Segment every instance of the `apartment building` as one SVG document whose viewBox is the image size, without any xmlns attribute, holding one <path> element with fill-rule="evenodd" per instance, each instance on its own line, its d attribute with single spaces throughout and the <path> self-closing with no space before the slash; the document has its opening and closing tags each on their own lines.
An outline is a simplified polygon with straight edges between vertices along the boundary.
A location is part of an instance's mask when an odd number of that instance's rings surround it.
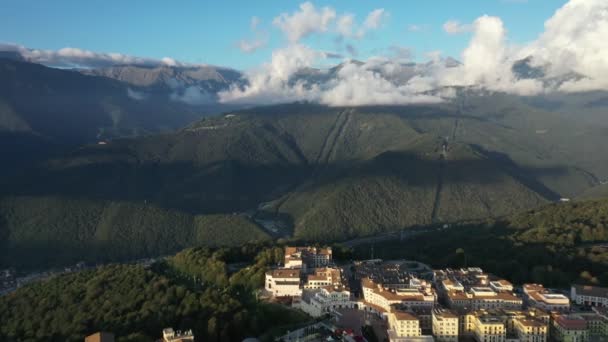
<svg viewBox="0 0 608 342">
<path fill-rule="evenodd" d="M 473 323 L 473 332 L 475 339 L 479 342 L 505 342 L 506 338 L 506 330 L 505 323 L 502 317 L 489 313 L 482 312 L 474 316 Z"/>
<path fill-rule="evenodd" d="M 410 313 L 406 312 L 399 311 L 395 311 L 388 314 L 389 328 L 390 326 L 389 335 L 389 339 L 391 336 L 400 338 L 409 337 L 414 337 L 421 336 L 422 334 L 418 318 L 414 315 Z"/>
<path fill-rule="evenodd" d="M 412 289 L 388 289 L 366 277 L 361 282 L 365 304 L 371 304 L 371 307 L 375 307 L 379 308 L 385 312 L 391 311 L 391 306 L 396 304 L 405 306 L 411 309 L 423 308 L 427 308 L 431 309 L 436 303 L 436 296 L 431 287 L 426 288 Z"/>
<path fill-rule="evenodd" d="M 276 269 L 265 272 L 265 290 L 275 297 L 301 296 L 302 292 L 301 288 L 300 271 L 293 269 Z"/>
<path fill-rule="evenodd" d="M 587 323 L 583 318 L 570 315 L 556 314 L 552 317 L 551 332 L 551 336 L 554 341 L 559 342 L 587 342 L 589 339 L 589 332 L 587 328 Z"/>
<path fill-rule="evenodd" d="M 495 292 L 489 287 L 472 287 L 467 292 L 457 291 L 448 292 L 444 294 L 448 307 L 457 310 L 462 310 L 499 309 L 515 310 L 521 309 L 523 302 L 521 298 L 509 292 Z"/>
<path fill-rule="evenodd" d="M 306 275 L 306 281 L 304 285 L 304 289 L 317 289 L 329 286 L 337 286 L 342 284 L 341 274 L 341 270 L 337 268 L 316 268 L 313 274 Z"/>
<path fill-rule="evenodd" d="M 541 321 L 535 319 L 525 318 L 516 318 L 514 321 L 514 326 L 516 335 L 520 342 L 546 342 L 548 334 L 548 325 Z"/>
<path fill-rule="evenodd" d="M 458 342 L 459 328 L 459 320 L 458 316 L 449 310 L 436 308 L 432 310 L 432 333 L 435 338 L 436 342 Z"/>
<path fill-rule="evenodd" d="M 313 317 L 320 317 L 331 312 L 336 309 L 349 308 L 354 308 L 355 302 L 351 300 L 351 294 L 349 290 L 342 286 L 329 286 L 318 289 L 307 289 L 303 290 L 302 297 L 294 300 L 293 306 L 300 309 Z"/>
<path fill-rule="evenodd" d="M 305 247 L 285 247 L 284 266 L 286 268 L 301 268 L 305 270 L 329 266 L 332 261 L 332 250 L 330 247 L 320 248 L 307 246 Z"/>
<path fill-rule="evenodd" d="M 581 285 L 572 285 L 571 290 L 571 300 L 577 304 L 582 305 L 594 307 L 601 307 L 608 306 L 608 288 L 599 287 L 595 286 Z"/>
</svg>

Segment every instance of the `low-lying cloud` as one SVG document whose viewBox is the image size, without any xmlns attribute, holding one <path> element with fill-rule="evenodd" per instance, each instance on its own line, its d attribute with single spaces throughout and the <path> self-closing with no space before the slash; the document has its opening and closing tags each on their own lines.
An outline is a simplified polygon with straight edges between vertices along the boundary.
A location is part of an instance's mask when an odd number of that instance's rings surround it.
<svg viewBox="0 0 608 342">
<path fill-rule="evenodd" d="M 55 67 L 72 68 L 96 68 L 123 65 L 160 66 L 158 65 L 179 66 L 184 64 L 168 57 L 163 58 L 159 60 L 150 58 L 145 58 L 126 55 L 118 53 L 111 53 L 95 52 L 78 48 L 68 47 L 57 50 L 48 50 L 27 48 L 21 45 L 4 43 L 0 45 L 0 51 L 12 51 L 20 54 L 27 61 Z"/>
<path fill-rule="evenodd" d="M 608 44 L 603 43 L 608 34 L 608 2 L 604 0 L 571 0 L 545 22 L 545 30 L 537 39 L 526 44 L 514 45 L 508 42 L 508 31 L 499 17 L 483 15 L 470 24 L 464 24 L 452 19 L 442 26 L 448 34 L 471 32 L 471 40 L 460 56 L 461 63 L 443 57 L 436 51 L 428 53 L 428 63 L 411 63 L 409 49 L 401 47 L 392 47 L 392 53 L 385 57 L 374 57 L 362 62 L 345 60 L 331 77 L 322 77 L 315 83 L 306 82 L 306 78 L 297 78 L 300 70 L 322 64 L 326 56 L 298 42 L 302 38 L 313 33 L 322 34 L 329 31 L 331 22 L 336 18 L 338 33 L 345 37 L 357 37 L 361 29 L 377 28 L 385 15 L 383 10 L 372 11 L 359 29 L 354 29 L 355 17 L 349 14 L 338 16 L 332 8 L 317 9 L 309 3 L 302 4 L 299 11 L 290 16 L 285 14 L 279 17 L 280 25 L 291 44 L 274 52 L 271 61 L 258 69 L 247 73 L 248 84 L 243 87 L 234 87 L 219 94 L 220 102 L 272 103 L 307 100 L 336 106 L 378 104 L 400 104 L 436 102 L 448 99 L 454 95 L 453 87 L 460 86 L 527 96 L 553 92 L 571 92 L 608 89 Z M 521 76 L 513 71 L 513 64 L 525 58 L 529 68 L 541 68 L 546 76 L 534 78 Z M 351 44 L 348 50 L 354 56 L 355 47 Z M 321 74 L 330 72 L 322 69 L 316 72 Z"/>
</svg>

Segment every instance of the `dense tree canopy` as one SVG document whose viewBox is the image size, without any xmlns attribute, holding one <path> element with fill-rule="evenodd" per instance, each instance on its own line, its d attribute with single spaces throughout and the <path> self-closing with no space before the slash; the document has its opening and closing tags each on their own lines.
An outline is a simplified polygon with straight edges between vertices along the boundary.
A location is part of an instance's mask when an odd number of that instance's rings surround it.
<svg viewBox="0 0 608 342">
<path fill-rule="evenodd" d="M 244 246 L 240 248 L 214 250 L 203 248 L 185 250 L 148 269 L 131 265 L 111 265 L 92 270 L 57 277 L 53 279 L 24 287 L 14 293 L 0 298 L 0 341 L 82 341 L 87 334 L 101 330 L 114 332 L 120 341 L 149 341 L 159 337 L 163 328 L 171 326 L 176 329 L 193 329 L 198 340 L 211 341 L 239 341 L 248 336 L 261 336 L 270 329 L 308 320 L 305 314 L 276 305 L 258 302 L 254 293 L 263 285 L 263 275 L 268 265 L 274 263 L 282 253 L 282 248 L 267 248 Z M 226 263 L 247 258 L 256 249 L 260 250 L 253 263 L 233 274 L 229 274 Z"/>
</svg>

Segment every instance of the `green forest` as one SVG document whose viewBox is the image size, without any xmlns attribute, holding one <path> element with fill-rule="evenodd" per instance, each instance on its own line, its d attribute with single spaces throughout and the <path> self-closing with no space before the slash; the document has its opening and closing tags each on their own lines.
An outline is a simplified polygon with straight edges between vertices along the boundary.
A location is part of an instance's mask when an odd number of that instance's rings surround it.
<svg viewBox="0 0 608 342">
<path fill-rule="evenodd" d="M 374 244 L 375 257 L 383 258 L 410 258 L 426 262 L 436 267 L 448 267 L 479 266 L 488 271 L 512 280 L 516 283 L 536 282 L 555 287 L 567 287 L 573 282 L 608 286 L 608 200 L 552 204 L 542 208 L 498 220 L 490 220 L 480 223 L 455 225 L 445 229 L 441 229 L 402 241 L 391 241 Z M 372 245 L 357 246 L 354 254 L 356 258 L 369 258 Z"/>
<path fill-rule="evenodd" d="M 264 247 L 260 245 L 245 245 L 239 248 L 225 248 L 215 249 L 203 248 L 187 249 L 147 269 L 141 266 L 127 265 L 107 265 L 94 270 L 59 276 L 50 280 L 26 286 L 9 295 L 0 297 L 0 341 L 81 341 L 89 334 L 101 330 L 115 333 L 118 341 L 149 341 L 159 338 L 163 328 L 170 327 L 183 330 L 192 329 L 197 339 L 205 341 L 239 341 L 250 336 L 261 336 L 263 340 L 271 340 L 274 334 L 282 333 L 288 328 L 308 321 L 308 316 L 279 305 L 264 303 L 257 301 L 256 291 L 263 285 L 263 277 L 268 265 L 275 264 L 282 259 L 283 251 L 281 247 Z M 228 273 L 228 264 L 244 260 L 254 260 L 248 266 L 234 273 Z"/>
<path fill-rule="evenodd" d="M 66 265 L 82 261 L 94 263 L 119 261 L 173 254 L 187 247 L 204 246 L 233 246 L 256 241 L 264 241 L 271 238 L 261 228 L 248 218 L 242 215 L 221 214 L 211 215 L 194 215 L 174 210 L 163 209 L 149 204 L 96 200 L 74 199 L 55 197 L 7 197 L 0 200 L 0 267 L 17 267 L 21 269 L 41 268 Z"/>
</svg>

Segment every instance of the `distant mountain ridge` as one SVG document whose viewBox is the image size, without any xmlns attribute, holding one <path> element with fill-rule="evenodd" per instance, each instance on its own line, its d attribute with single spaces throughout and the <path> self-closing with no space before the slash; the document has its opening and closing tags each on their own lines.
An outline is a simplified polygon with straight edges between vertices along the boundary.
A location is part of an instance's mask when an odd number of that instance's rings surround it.
<svg viewBox="0 0 608 342">
<path fill-rule="evenodd" d="M 169 66 L 165 65 L 157 66 L 147 66 L 126 65 L 120 66 L 79 70 L 84 74 L 88 75 L 101 76 L 118 80 L 137 87 L 174 89 L 178 87 L 184 87 L 197 86 L 206 91 L 212 93 L 216 93 L 221 90 L 227 89 L 231 85 L 237 83 L 242 76 L 240 72 L 233 69 L 209 66 Z"/>
</svg>

